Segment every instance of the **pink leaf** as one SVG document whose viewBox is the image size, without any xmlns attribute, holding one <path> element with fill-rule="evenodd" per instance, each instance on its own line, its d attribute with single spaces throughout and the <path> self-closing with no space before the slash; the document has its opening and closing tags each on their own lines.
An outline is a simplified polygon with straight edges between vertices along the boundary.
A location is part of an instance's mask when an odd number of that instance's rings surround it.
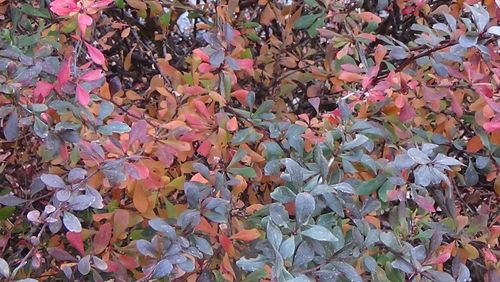
<svg viewBox="0 0 500 282">
<path fill-rule="evenodd" d="M 202 114 L 205 118 L 210 119 L 211 116 L 209 112 L 207 107 L 206 106 L 202 101 L 198 100 L 193 100 L 193 103 L 197 111 Z"/>
<path fill-rule="evenodd" d="M 209 155 L 212 145 L 209 139 L 207 139 L 203 141 L 197 150 L 198 153 L 203 156 L 206 157 Z"/>
<path fill-rule="evenodd" d="M 236 60 L 241 70 L 242 70 L 246 71 L 248 75 L 252 76 L 254 75 L 253 62 L 254 64 L 253 59 L 238 59 Z"/>
<path fill-rule="evenodd" d="M 57 75 L 57 80 L 54 86 L 54 88 L 57 92 L 61 93 L 61 89 L 70 79 L 71 74 L 70 72 L 70 68 L 72 59 L 71 55 L 61 66 Z"/>
<path fill-rule="evenodd" d="M 198 48 L 194 50 L 193 49 L 193 53 L 200 57 L 204 62 L 209 62 L 209 56 L 199 48 Z"/>
<path fill-rule="evenodd" d="M 136 140 L 140 140 L 142 142 L 147 139 L 148 135 L 147 134 L 147 122 L 144 120 L 139 120 L 132 125 L 131 130 L 129 134 L 129 146 L 133 144 Z"/>
<path fill-rule="evenodd" d="M 235 97 L 243 106 L 247 106 L 246 98 L 248 95 L 249 91 L 248 91 L 244 89 L 240 89 L 231 93 L 231 96 Z"/>
<path fill-rule="evenodd" d="M 50 92 L 53 88 L 53 85 L 47 82 L 41 81 L 38 81 L 34 90 L 34 94 L 35 96 L 44 98 L 48 96 Z"/>
<path fill-rule="evenodd" d="M 202 73 L 207 73 L 213 70 L 214 69 L 210 64 L 206 63 L 201 63 L 198 67 L 199 72 Z"/>
<path fill-rule="evenodd" d="M 498 121 L 490 121 L 483 124 L 483 127 L 486 131 L 490 133 L 493 132 L 500 130 L 500 120 L 496 120 Z"/>
<path fill-rule="evenodd" d="M 90 100 L 90 95 L 84 88 L 79 85 L 77 85 L 76 90 L 76 94 L 78 102 L 83 105 L 86 106 L 89 104 Z"/>
<path fill-rule="evenodd" d="M 436 257 L 428 260 L 423 264 L 428 265 L 441 264 L 445 262 L 451 257 L 451 253 L 453 249 L 454 245 L 454 241 L 443 248 L 439 255 Z"/>
<path fill-rule="evenodd" d="M 91 17 L 85 14 L 79 14 L 78 17 L 78 25 L 80 30 L 82 34 L 82 36 L 85 36 L 85 34 L 87 27 L 91 25 L 93 21 Z"/>
<path fill-rule="evenodd" d="M 79 8 L 74 0 L 55 0 L 50 3 L 50 9 L 51 11 L 59 16 L 67 16 L 74 12 L 78 12 Z"/>
<path fill-rule="evenodd" d="M 431 212 L 435 212 L 435 209 L 432 203 L 425 197 L 418 195 L 416 195 L 415 199 L 414 199 L 420 208 L 422 208 L 427 211 Z"/>
<path fill-rule="evenodd" d="M 91 59 L 92 59 L 93 62 L 99 65 L 103 65 L 105 62 L 105 58 L 101 51 L 89 44 L 85 42 L 87 48 Z"/>
<path fill-rule="evenodd" d="M 86 255 L 85 254 L 84 246 L 83 241 L 81 234 L 81 232 L 75 233 L 77 232 L 67 232 L 66 235 L 66 237 L 68 241 L 75 249 L 79 251 L 82 256 Z"/>
<path fill-rule="evenodd" d="M 406 102 L 403 107 L 400 111 L 400 120 L 403 122 L 405 122 L 412 119 L 412 118 L 416 116 L 415 110 L 413 108 L 410 104 L 411 103 Z"/>
<path fill-rule="evenodd" d="M 103 77 L 103 75 L 102 70 L 98 69 L 94 70 L 93 70 L 86 73 L 79 78 L 81 80 L 88 81 L 92 81 L 97 80 Z"/>
</svg>

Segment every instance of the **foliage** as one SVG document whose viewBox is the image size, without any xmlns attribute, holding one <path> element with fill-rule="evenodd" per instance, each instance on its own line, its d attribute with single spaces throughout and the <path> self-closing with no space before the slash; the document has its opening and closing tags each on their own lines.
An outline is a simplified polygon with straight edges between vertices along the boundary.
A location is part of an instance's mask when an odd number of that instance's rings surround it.
<svg viewBox="0 0 500 282">
<path fill-rule="evenodd" d="M 500 132 L 499 1 L 440 1 L 402 0 L 328 1 L 324 0 L 282 1 L 254 0 L 232 1 L 86 0 L 0 1 L 1 19 L 0 58 L 0 227 L 0 275 L 7 281 L 102 281 L 113 279 L 120 281 L 303 281 L 500 281 L 498 206 L 500 191 Z"/>
</svg>

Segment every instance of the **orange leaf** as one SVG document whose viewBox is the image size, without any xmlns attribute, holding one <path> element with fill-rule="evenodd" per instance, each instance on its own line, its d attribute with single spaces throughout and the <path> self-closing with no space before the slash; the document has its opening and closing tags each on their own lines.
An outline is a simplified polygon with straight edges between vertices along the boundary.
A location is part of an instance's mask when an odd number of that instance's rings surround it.
<svg viewBox="0 0 500 282">
<path fill-rule="evenodd" d="M 354 82 L 359 81 L 363 79 L 363 76 L 359 74 L 344 71 L 340 74 L 339 79 L 348 82 Z"/>
<path fill-rule="evenodd" d="M 358 14 L 361 19 L 366 22 L 371 22 L 380 23 L 382 21 L 380 17 L 370 12 L 362 12 Z"/>
<path fill-rule="evenodd" d="M 219 237 L 219 241 L 221 245 L 226 252 L 232 256 L 234 256 L 235 250 L 232 242 L 230 238 L 224 235 L 220 234 Z"/>
<path fill-rule="evenodd" d="M 132 55 L 137 45 L 134 45 L 134 46 L 126 56 L 124 60 L 124 69 L 127 71 L 129 71 L 131 66 Z"/>
<path fill-rule="evenodd" d="M 114 213 L 113 218 L 113 233 L 112 242 L 115 242 L 122 233 L 125 232 L 128 227 L 129 222 L 130 218 L 130 215 L 128 210 L 121 209 L 117 209 Z"/>
<path fill-rule="evenodd" d="M 231 239 L 236 240 L 247 241 L 251 241 L 257 239 L 261 236 L 260 232 L 257 229 L 253 228 L 255 229 L 243 230 L 239 231 L 239 232 L 231 237 Z"/>
<path fill-rule="evenodd" d="M 138 211 L 142 213 L 146 213 L 148 210 L 149 203 L 146 195 L 144 189 L 140 183 L 136 183 L 133 196 L 133 202 L 135 207 Z"/>
<path fill-rule="evenodd" d="M 227 123 L 227 129 L 232 132 L 237 130 L 238 128 L 238 123 L 236 117 L 232 117 L 234 118 L 229 119 Z"/>
<path fill-rule="evenodd" d="M 483 145 L 483 144 L 480 137 L 477 135 L 473 137 L 468 141 L 466 150 L 470 153 L 476 153 L 482 149 Z"/>
</svg>

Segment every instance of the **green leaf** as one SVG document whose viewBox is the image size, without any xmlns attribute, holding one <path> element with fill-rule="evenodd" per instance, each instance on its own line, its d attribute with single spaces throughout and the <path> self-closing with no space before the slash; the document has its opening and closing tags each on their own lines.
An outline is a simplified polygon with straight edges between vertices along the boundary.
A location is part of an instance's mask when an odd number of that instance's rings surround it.
<svg viewBox="0 0 500 282">
<path fill-rule="evenodd" d="M 322 241 L 326 241 L 333 242 L 338 240 L 333 234 L 333 233 L 326 228 L 320 225 L 311 225 L 308 229 L 301 232 L 302 235 L 306 236 L 315 240 Z"/>
<path fill-rule="evenodd" d="M 129 132 L 131 129 L 128 125 L 122 122 L 116 121 L 112 121 L 112 122 L 106 125 L 102 126 L 98 129 L 98 132 L 104 135 L 111 135 L 114 133 L 122 133 Z"/>
<path fill-rule="evenodd" d="M 22 12 L 28 15 L 36 17 L 40 17 L 50 19 L 50 14 L 47 8 L 34 8 L 32 5 L 26 4 L 21 7 L 21 12 Z"/>
<path fill-rule="evenodd" d="M 302 16 L 296 21 L 293 28 L 301 30 L 302 29 L 306 29 L 310 27 L 317 19 L 323 15 L 323 11 L 322 13 Z"/>
<path fill-rule="evenodd" d="M 16 210 L 14 206 L 8 206 L 0 208 L 0 221 L 4 220 L 10 217 L 15 211 Z"/>
<path fill-rule="evenodd" d="M 374 192 L 383 184 L 387 177 L 380 175 L 375 178 L 369 180 L 362 183 L 357 188 L 357 194 L 362 195 L 369 195 Z"/>
<path fill-rule="evenodd" d="M 251 167 L 245 167 L 241 168 L 229 168 L 228 171 L 233 174 L 240 175 L 247 178 L 253 178 L 257 176 L 255 170 Z"/>
<path fill-rule="evenodd" d="M 392 190 L 392 189 L 394 185 L 388 180 L 386 180 L 382 185 L 378 191 L 378 193 L 379 199 L 383 201 L 383 202 L 387 202 L 388 201 L 388 197 L 387 193 Z"/>
<path fill-rule="evenodd" d="M 168 11 L 160 16 L 159 19 L 160 24 L 162 27 L 166 27 L 170 25 L 171 17 L 171 11 Z"/>
</svg>

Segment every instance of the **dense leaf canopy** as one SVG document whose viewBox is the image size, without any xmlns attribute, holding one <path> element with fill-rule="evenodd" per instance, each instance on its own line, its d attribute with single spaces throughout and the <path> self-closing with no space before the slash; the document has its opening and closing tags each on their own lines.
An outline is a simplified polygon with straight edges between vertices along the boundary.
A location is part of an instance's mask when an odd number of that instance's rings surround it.
<svg viewBox="0 0 500 282">
<path fill-rule="evenodd" d="M 455 0 L 315 0 L 293 1 L 251 0 L 62 0 L 0 1 L 0 279 L 7 281 L 335 281 L 500 281 L 499 218 L 500 170 L 500 0 Z"/>
</svg>

